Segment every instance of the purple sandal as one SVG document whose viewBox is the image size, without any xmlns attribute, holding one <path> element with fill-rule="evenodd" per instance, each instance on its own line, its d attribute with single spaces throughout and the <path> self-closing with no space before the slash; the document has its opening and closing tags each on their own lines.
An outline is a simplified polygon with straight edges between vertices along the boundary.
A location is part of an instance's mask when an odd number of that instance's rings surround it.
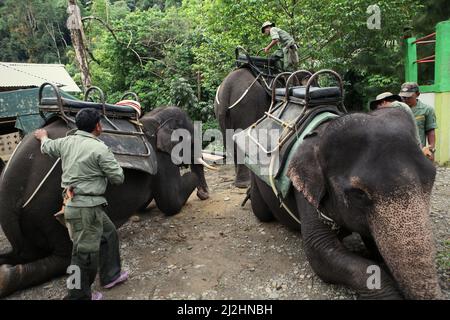
<svg viewBox="0 0 450 320">
<path fill-rule="evenodd" d="M 103 297 L 102 293 L 98 292 L 93 292 L 91 295 L 91 300 L 102 300 L 103 298 Z"/>
<path fill-rule="evenodd" d="M 118 277 L 115 280 L 108 284 L 104 286 L 105 289 L 109 289 L 121 283 L 126 281 L 128 278 L 128 272 L 126 271 L 122 271 Z"/>
</svg>

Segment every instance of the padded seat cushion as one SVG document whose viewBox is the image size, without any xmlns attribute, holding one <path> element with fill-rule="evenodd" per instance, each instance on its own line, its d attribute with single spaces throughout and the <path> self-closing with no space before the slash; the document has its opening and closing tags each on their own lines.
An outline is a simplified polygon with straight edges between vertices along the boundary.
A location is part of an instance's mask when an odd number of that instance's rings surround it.
<svg viewBox="0 0 450 320">
<path fill-rule="evenodd" d="M 340 98 L 341 94 L 339 87 L 310 87 L 310 99 L 321 99 Z M 305 99 L 306 93 L 306 86 L 298 86 L 289 88 L 289 95 L 298 98 Z M 285 96 L 286 88 L 276 88 L 275 92 L 277 96 Z"/>
<path fill-rule="evenodd" d="M 102 103 L 95 102 L 91 102 L 62 98 L 63 107 L 67 107 L 75 109 L 92 108 L 102 111 L 103 107 Z M 123 105 L 119 105 L 105 104 L 105 108 L 107 112 L 134 114 L 137 112 L 133 107 Z M 57 98 L 42 98 L 41 105 L 57 105 Z"/>
<path fill-rule="evenodd" d="M 272 58 L 268 58 L 257 56 L 250 56 L 252 62 L 258 66 L 265 66 L 269 65 L 271 66 L 275 65 L 275 64 L 278 59 Z M 238 61 L 248 62 L 247 56 L 243 55 L 239 55 Z"/>
</svg>

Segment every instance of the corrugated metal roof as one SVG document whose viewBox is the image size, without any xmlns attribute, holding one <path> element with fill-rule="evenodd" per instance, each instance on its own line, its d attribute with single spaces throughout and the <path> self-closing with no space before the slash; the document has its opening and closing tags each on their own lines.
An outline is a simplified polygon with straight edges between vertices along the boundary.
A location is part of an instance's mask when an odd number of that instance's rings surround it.
<svg viewBox="0 0 450 320">
<path fill-rule="evenodd" d="M 58 64 L 40 64 L 20 63 L 0 62 L 0 87 L 37 87 L 46 82 L 54 83 L 61 88 L 61 90 L 68 92 L 79 92 L 81 91 L 69 74 L 65 69 L 64 65 Z"/>
</svg>

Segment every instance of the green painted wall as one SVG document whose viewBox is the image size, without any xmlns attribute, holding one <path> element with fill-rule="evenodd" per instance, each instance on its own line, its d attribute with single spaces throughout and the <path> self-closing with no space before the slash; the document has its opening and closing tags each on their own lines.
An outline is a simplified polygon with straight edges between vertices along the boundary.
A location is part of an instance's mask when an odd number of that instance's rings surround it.
<svg viewBox="0 0 450 320">
<path fill-rule="evenodd" d="M 417 82 L 418 80 L 418 70 L 416 62 L 417 58 L 417 49 L 416 44 L 412 43 L 417 40 L 415 39 L 417 38 L 410 38 L 406 39 L 406 46 L 407 48 L 405 56 L 405 81 L 408 82 Z"/>
<path fill-rule="evenodd" d="M 436 131 L 436 152 L 435 157 L 437 162 L 441 165 L 450 166 L 450 92 L 446 92 L 444 93 L 437 93 L 435 97 L 435 109 L 438 127 Z"/>
<path fill-rule="evenodd" d="M 434 85 L 420 86 L 421 92 L 428 93 L 435 93 L 435 109 L 438 126 L 436 133 L 437 138 L 436 147 L 436 153 L 435 157 L 437 162 L 441 165 L 450 166 L 450 21 L 444 21 L 437 24 L 436 29 L 435 62 L 435 74 Z M 417 38 L 410 38 L 405 41 L 407 49 L 405 55 L 405 81 L 410 82 L 418 82 L 418 66 L 416 62 L 417 58 L 417 45 L 413 43 Z"/>
<path fill-rule="evenodd" d="M 437 86 L 437 92 L 446 92 L 450 91 L 450 21 L 445 21 L 438 24 L 436 28 L 436 44 L 435 53 L 436 57 L 435 62 L 435 86 Z"/>
</svg>

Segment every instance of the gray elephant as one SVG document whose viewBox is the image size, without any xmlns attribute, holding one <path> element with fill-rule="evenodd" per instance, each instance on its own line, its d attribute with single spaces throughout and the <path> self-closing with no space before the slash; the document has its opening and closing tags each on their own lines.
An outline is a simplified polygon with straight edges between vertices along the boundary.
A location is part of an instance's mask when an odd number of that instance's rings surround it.
<svg viewBox="0 0 450 320">
<path fill-rule="evenodd" d="M 262 84 L 258 81 L 250 70 L 246 68 L 241 68 L 233 71 L 226 77 L 218 88 L 214 105 L 215 115 L 221 129 L 225 146 L 232 143 L 226 139 L 232 139 L 230 134 L 227 138 L 226 129 L 232 129 L 235 131 L 239 129 L 245 129 L 262 117 L 269 107 L 271 102 L 271 99 Z M 243 164 L 237 164 L 236 157 L 237 159 L 236 147 L 233 151 L 227 150 L 234 159 L 236 175 L 235 180 L 235 186 L 241 188 L 247 188 L 250 184 L 250 172 Z"/>
<path fill-rule="evenodd" d="M 67 231 L 52 215 L 61 209 L 61 171 L 60 164 L 45 182 L 45 186 L 38 192 L 30 203 L 23 209 L 23 205 L 52 166 L 55 160 L 40 153 L 40 143 L 31 135 L 27 135 L 24 139 L 4 172 L 0 181 L 0 220 L 1 226 L 12 247 L 12 251 L 0 255 L 0 296 L 5 296 L 17 290 L 42 283 L 65 273 L 70 262 L 72 245 Z M 208 188 L 204 175 L 203 162 L 200 155 L 192 153 L 192 158 L 199 158 L 199 162 L 192 162 L 191 171 L 181 175 L 179 167 L 172 162 L 171 151 L 176 143 L 171 141 L 171 133 L 177 129 L 186 129 L 193 135 L 194 127 L 186 113 L 175 107 L 157 108 L 140 119 L 146 138 L 156 152 L 158 166 L 156 175 L 151 175 L 140 171 L 125 169 L 125 183 L 120 186 L 109 186 L 105 195 L 109 204 L 105 210 L 116 226 L 122 225 L 132 214 L 145 207 L 154 199 L 160 211 L 170 215 L 178 213 L 196 188 L 198 197 L 203 200 L 208 198 Z M 65 136 L 68 129 L 66 123 L 60 119 L 45 126 L 51 139 Z"/>
<path fill-rule="evenodd" d="M 287 175 L 292 183 L 293 187 L 284 202 L 295 218 L 281 207 L 270 186 L 252 172 L 251 203 L 254 214 L 261 220 L 268 221 L 275 218 L 288 226 L 299 229 L 296 219 L 300 220 L 304 249 L 311 267 L 324 282 L 344 285 L 353 289 L 363 298 L 376 299 L 434 299 L 442 297 L 435 264 L 435 251 L 429 215 L 431 193 L 436 171 L 432 163 L 424 157 L 415 140 L 414 123 L 403 110 L 387 109 L 365 114 L 350 114 L 342 116 L 321 125 L 305 139 L 288 164 Z M 340 241 L 352 232 L 359 233 L 372 256 L 364 257 L 350 251 Z M 380 288 L 367 286 L 369 276 L 378 266 L 380 271 Z"/>
</svg>

